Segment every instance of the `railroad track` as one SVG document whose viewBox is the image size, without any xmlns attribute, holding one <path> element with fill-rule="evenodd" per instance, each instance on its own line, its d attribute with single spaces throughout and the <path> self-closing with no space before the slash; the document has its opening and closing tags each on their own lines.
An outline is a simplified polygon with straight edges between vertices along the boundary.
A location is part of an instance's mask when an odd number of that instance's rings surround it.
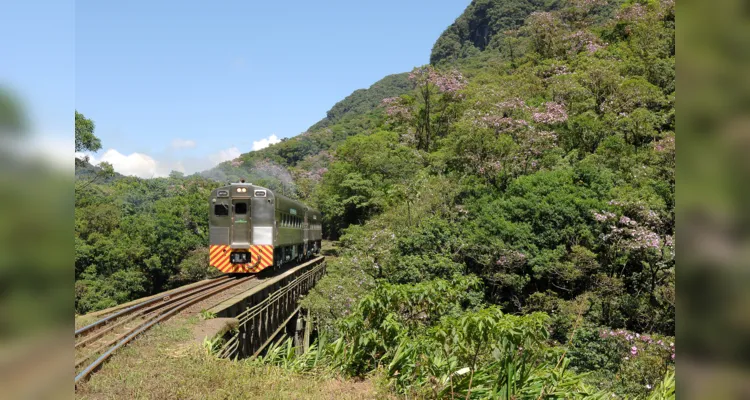
<svg viewBox="0 0 750 400">
<path fill-rule="evenodd" d="M 76 385 L 97 369 L 118 349 L 126 345 L 136 337 L 156 324 L 167 319 L 184 309 L 196 303 L 235 286 L 256 278 L 255 276 L 243 277 L 222 276 L 199 284 L 179 289 L 154 297 L 121 310 L 75 331 L 75 366 L 76 372 L 75 381 Z"/>
</svg>

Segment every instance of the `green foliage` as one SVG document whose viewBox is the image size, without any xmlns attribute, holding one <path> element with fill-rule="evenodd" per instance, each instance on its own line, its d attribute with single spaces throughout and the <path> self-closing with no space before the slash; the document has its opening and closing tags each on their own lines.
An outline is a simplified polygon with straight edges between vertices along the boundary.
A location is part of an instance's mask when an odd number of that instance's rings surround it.
<svg viewBox="0 0 750 400">
<path fill-rule="evenodd" d="M 75 113 L 75 151 L 98 151 L 101 147 L 100 139 L 94 135 L 95 125 L 93 121 L 87 118 L 76 110 Z"/>
<path fill-rule="evenodd" d="M 205 337 L 202 344 L 206 354 L 213 355 L 217 354 L 221 348 L 224 342 L 223 337 L 217 336 L 213 338 L 209 338 Z"/>
<path fill-rule="evenodd" d="M 124 177 L 109 183 L 76 185 L 75 234 L 76 311 L 82 313 L 97 310 L 211 276 L 217 272 L 207 266 L 208 209 L 206 199 L 216 183 L 202 178 L 194 177 L 185 178 L 175 177 L 146 180 L 130 177 Z"/>
<path fill-rule="evenodd" d="M 389 202 L 395 186 L 407 182 L 413 175 L 419 165 L 412 149 L 399 143 L 395 132 L 381 131 L 369 136 L 354 136 L 339 147 L 336 153 L 337 161 L 331 164 L 320 186 L 320 191 L 317 195 L 328 229 L 328 234 L 335 236 L 351 222 L 362 222 L 366 218 L 383 209 Z"/>
<path fill-rule="evenodd" d="M 622 362 L 631 349 L 613 339 L 602 340 L 591 326 L 655 333 L 650 336 L 674 335 L 674 67 L 671 45 L 675 31 L 665 1 L 640 9 L 614 2 L 553 2 L 517 12 L 525 13 L 513 31 L 487 29 L 493 24 L 501 25 L 492 10 L 517 3 L 476 0 L 438 42 L 433 53 L 439 65 L 451 60 L 470 81 L 450 94 L 449 119 L 429 146 L 421 139 L 441 116 L 425 114 L 429 100 L 432 112 L 441 92 L 430 90 L 430 80 L 399 98 L 386 101 L 384 128 L 399 135 L 382 135 L 376 147 L 351 137 L 346 143 L 356 143 L 355 159 L 347 145 L 338 148 L 314 197 L 324 206 L 330 232 L 341 235 L 341 259 L 333 282 L 350 273 L 366 278 L 367 284 L 348 300 L 368 299 L 367 291 L 459 279 L 467 275 L 481 278 L 483 291 L 471 303 L 485 302 L 522 315 L 540 311 L 547 313 L 548 343 L 570 343 L 571 365 L 579 372 L 592 372 L 584 381 L 622 396 L 647 397 L 660 382 L 668 398 L 670 362 L 658 349 L 645 346 L 631 362 Z M 436 387 L 450 374 L 419 382 L 436 350 L 416 347 L 412 341 L 432 345 L 430 333 L 438 324 L 402 320 L 403 314 L 376 307 L 380 320 L 365 319 L 349 302 L 346 309 L 321 301 L 315 314 L 339 309 L 350 325 L 336 328 L 332 311 L 325 323 L 331 335 L 338 336 L 351 373 L 362 374 L 405 359 L 406 373 L 387 370 L 399 389 L 439 397 L 446 394 Z M 393 149 L 411 149 L 413 161 L 399 175 L 377 175 L 370 159 L 382 163 Z M 412 74 L 436 78 L 448 70 L 421 68 Z M 333 287 L 321 286 L 320 298 L 335 296 Z M 465 32 L 491 32 L 470 40 Z M 457 310 L 455 318 L 472 312 Z M 576 328 L 579 315 L 585 327 Z M 397 292 L 388 294 L 405 302 Z"/>
<path fill-rule="evenodd" d="M 503 314 L 497 307 L 477 308 L 467 303 L 466 291 L 476 287 L 478 280 L 470 278 L 451 282 L 438 280 L 412 285 L 383 285 L 361 300 L 354 313 L 341 321 L 341 337 L 328 345 L 324 338 L 304 354 L 297 356 L 290 341 L 270 349 L 260 362 L 270 363 L 298 371 L 309 370 L 323 366 L 351 375 L 360 376 L 377 371 L 385 374 L 396 391 L 417 397 L 494 399 L 533 398 L 602 398 L 583 383 L 583 376 L 573 373 L 568 367 L 569 361 L 555 349 L 547 345 L 546 315 L 539 313 L 517 316 Z"/>
<path fill-rule="evenodd" d="M 522 22 L 530 13 L 543 7 L 545 2 L 540 0 L 518 0 L 508 1 L 474 0 L 452 25 L 447 28 L 434 44 L 430 58 L 430 64 L 437 64 L 444 61 L 450 62 L 462 58 L 474 56 L 492 44 L 499 42 L 506 31 L 519 28 Z"/>
<path fill-rule="evenodd" d="M 82 190 L 87 186 L 97 181 L 107 181 L 119 175 L 115 173 L 112 165 L 106 162 L 102 162 L 97 166 L 89 165 L 89 158 L 86 154 L 75 158 L 76 190 Z M 101 143 L 98 137 L 94 135 L 95 125 L 93 121 L 87 118 L 76 110 L 75 113 L 75 152 L 82 152 L 86 151 L 93 152 L 101 149 Z"/>
<path fill-rule="evenodd" d="M 200 317 L 202 320 L 206 320 L 216 318 L 216 314 L 208 310 L 202 310 L 200 313 Z"/>
<path fill-rule="evenodd" d="M 623 330 L 614 330 L 604 327 L 587 326 L 576 331 L 567 355 L 572 359 L 571 366 L 581 372 L 591 372 L 587 380 L 598 387 L 634 398 L 645 398 L 654 388 L 653 395 L 660 392 L 655 388 L 669 379 L 669 375 L 674 373 L 674 337 L 658 335 L 643 335 Z"/>
</svg>

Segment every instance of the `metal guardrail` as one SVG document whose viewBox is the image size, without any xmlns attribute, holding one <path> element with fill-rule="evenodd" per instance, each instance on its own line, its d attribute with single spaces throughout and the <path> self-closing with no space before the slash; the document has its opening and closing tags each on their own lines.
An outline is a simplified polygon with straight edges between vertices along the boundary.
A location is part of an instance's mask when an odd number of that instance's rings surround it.
<svg viewBox="0 0 750 400">
<path fill-rule="evenodd" d="M 223 345 L 218 352 L 218 356 L 227 358 L 256 356 L 271 343 L 299 310 L 298 304 L 301 297 L 309 292 L 326 271 L 326 264 L 324 256 L 301 267 L 292 274 L 257 291 L 248 296 L 250 301 L 244 303 L 246 308 L 233 317 L 239 320 L 239 328 Z M 252 299 L 260 299 L 253 305 Z"/>
</svg>

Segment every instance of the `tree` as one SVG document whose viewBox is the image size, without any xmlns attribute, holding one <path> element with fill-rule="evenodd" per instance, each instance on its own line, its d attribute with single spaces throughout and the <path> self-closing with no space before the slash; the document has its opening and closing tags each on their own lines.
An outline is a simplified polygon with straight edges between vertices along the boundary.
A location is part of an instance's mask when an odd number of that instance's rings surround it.
<svg viewBox="0 0 750 400">
<path fill-rule="evenodd" d="M 383 103 L 386 107 L 386 113 L 396 122 L 407 125 L 413 125 L 417 149 L 429 152 L 434 146 L 435 140 L 446 135 L 449 127 L 457 118 L 458 113 L 454 106 L 464 96 L 460 92 L 466 87 L 467 81 L 458 70 L 440 71 L 430 66 L 425 67 L 415 68 L 409 75 L 409 79 L 414 83 L 416 90 L 416 98 L 409 96 L 383 99 Z"/>
<path fill-rule="evenodd" d="M 90 151 L 92 152 L 101 149 L 101 140 L 94 134 L 95 124 L 92 120 L 87 118 L 76 110 L 75 113 L 75 152 Z M 76 190 L 81 190 L 98 180 L 102 180 L 113 177 L 115 173 L 112 165 L 106 162 L 101 162 L 92 177 L 81 184 L 76 183 Z M 89 156 L 82 156 L 81 158 L 75 157 L 75 166 L 77 170 L 87 166 L 89 160 Z"/>
<path fill-rule="evenodd" d="M 99 138 L 94 135 L 95 125 L 94 121 L 87 118 L 76 110 L 75 113 L 75 152 L 86 151 L 91 151 L 93 152 L 101 149 L 101 142 Z"/>
</svg>

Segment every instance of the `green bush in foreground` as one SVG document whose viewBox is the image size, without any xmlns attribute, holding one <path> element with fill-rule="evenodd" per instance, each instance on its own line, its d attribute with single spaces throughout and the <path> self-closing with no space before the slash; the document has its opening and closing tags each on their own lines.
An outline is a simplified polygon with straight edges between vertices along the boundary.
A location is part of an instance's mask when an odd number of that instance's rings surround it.
<svg viewBox="0 0 750 400">
<path fill-rule="evenodd" d="M 638 382 L 643 375 L 650 375 L 649 371 L 630 364 L 623 365 L 597 360 L 578 345 L 570 358 L 563 347 L 552 345 L 547 328 L 549 316 L 538 312 L 520 316 L 503 314 L 497 306 L 477 307 L 471 300 L 471 292 L 479 286 L 477 278 L 462 278 L 454 282 L 437 280 L 411 285 L 382 285 L 360 301 L 351 315 L 342 320 L 340 328 L 341 336 L 331 344 L 323 337 L 305 353 L 298 356 L 290 341 L 271 348 L 258 362 L 272 364 L 298 371 L 325 368 L 350 376 L 363 376 L 376 373 L 385 375 L 394 392 L 428 398 L 517 399 L 602 399 L 622 396 L 628 398 L 635 391 L 631 388 L 613 387 L 616 391 L 596 389 L 589 381 L 589 374 L 577 372 L 570 362 L 620 370 L 627 382 Z M 650 399 L 674 398 L 674 379 L 671 371 L 661 383 L 655 382 L 652 392 L 642 391 Z M 604 352 L 616 360 L 626 348 L 618 336 L 599 339 L 614 351 Z M 644 342 L 642 360 L 658 357 L 660 346 Z"/>
</svg>

